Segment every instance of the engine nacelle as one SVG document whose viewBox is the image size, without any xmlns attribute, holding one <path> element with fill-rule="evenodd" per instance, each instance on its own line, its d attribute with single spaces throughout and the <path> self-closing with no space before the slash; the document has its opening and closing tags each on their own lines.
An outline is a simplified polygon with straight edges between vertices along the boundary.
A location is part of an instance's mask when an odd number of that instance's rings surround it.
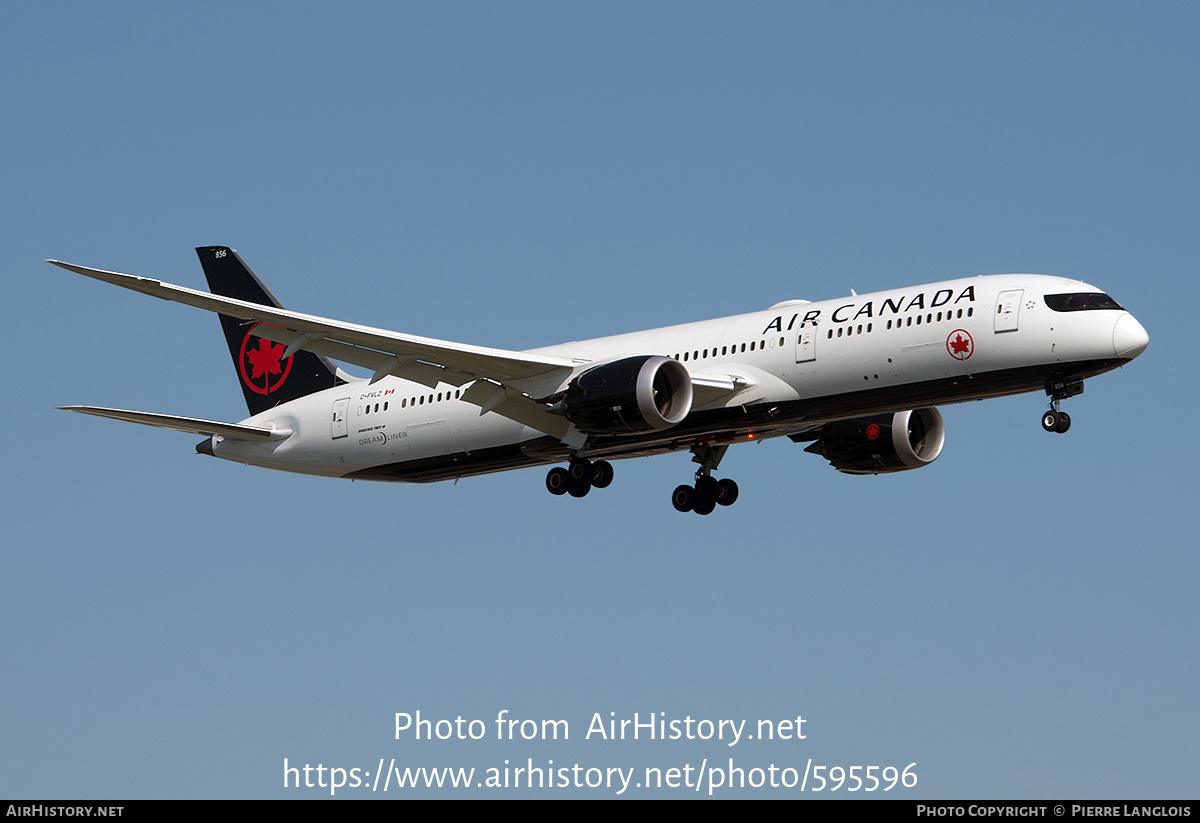
<svg viewBox="0 0 1200 823">
<path fill-rule="evenodd" d="M 679 361 L 663 356 L 645 355 L 627 358 L 597 366 L 582 373 L 569 384 L 561 404 L 563 415 L 582 432 L 592 434 L 629 434 L 669 428 L 683 421 L 692 408 L 693 388 L 687 369 Z"/>
<path fill-rule="evenodd" d="M 920 468 L 931 463 L 939 456 L 944 444 L 945 428 L 942 416 L 936 407 L 835 422 L 822 427 L 820 438 L 804 450 L 825 456 L 838 471 L 851 474 L 881 474 Z"/>
</svg>

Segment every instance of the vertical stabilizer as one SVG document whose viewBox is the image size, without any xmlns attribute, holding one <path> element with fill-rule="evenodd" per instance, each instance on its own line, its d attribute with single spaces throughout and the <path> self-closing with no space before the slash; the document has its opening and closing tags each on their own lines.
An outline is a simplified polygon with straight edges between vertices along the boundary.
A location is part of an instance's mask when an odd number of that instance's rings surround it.
<svg viewBox="0 0 1200 823">
<path fill-rule="evenodd" d="M 325 358 L 302 350 L 285 359 L 281 357 L 286 346 L 253 335 L 254 324 L 220 314 L 220 320 L 250 414 L 258 414 L 275 406 L 342 383 L 332 363 Z M 283 309 L 281 304 L 234 250 L 223 246 L 196 248 L 212 294 Z"/>
</svg>

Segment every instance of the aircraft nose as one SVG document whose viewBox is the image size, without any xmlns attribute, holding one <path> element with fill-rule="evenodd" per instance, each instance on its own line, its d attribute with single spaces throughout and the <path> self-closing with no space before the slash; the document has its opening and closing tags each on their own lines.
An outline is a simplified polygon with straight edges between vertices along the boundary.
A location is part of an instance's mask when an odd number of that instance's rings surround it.
<svg viewBox="0 0 1200 823">
<path fill-rule="evenodd" d="M 1116 321 L 1113 333 L 1113 344 L 1116 355 L 1122 359 L 1132 360 L 1138 356 L 1147 348 L 1149 340 L 1148 334 L 1139 322 L 1129 313 L 1125 312 Z"/>
</svg>

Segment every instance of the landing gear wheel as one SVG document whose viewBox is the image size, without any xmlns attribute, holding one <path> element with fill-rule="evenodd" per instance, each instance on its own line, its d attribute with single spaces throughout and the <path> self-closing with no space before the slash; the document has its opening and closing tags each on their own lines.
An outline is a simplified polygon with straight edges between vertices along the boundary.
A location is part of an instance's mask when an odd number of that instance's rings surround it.
<svg viewBox="0 0 1200 823">
<path fill-rule="evenodd" d="M 592 464 L 592 468 L 591 485 L 597 488 L 607 488 L 612 482 L 614 475 L 614 471 L 610 463 L 600 459 Z"/>
<path fill-rule="evenodd" d="M 696 500 L 696 493 L 693 487 L 686 485 L 681 485 L 676 488 L 672 494 L 672 504 L 677 511 L 685 513 L 691 511 L 695 508 Z"/>
<path fill-rule="evenodd" d="M 695 491 L 699 501 L 708 502 L 716 502 L 719 495 L 719 484 L 717 480 L 708 475 L 700 475 L 695 482 Z"/>
<path fill-rule="evenodd" d="M 567 492 L 570 482 L 570 477 L 566 469 L 559 467 L 555 467 L 548 472 L 546 479 L 546 485 L 548 490 L 555 495 L 561 495 Z"/>
<path fill-rule="evenodd" d="M 1071 423 L 1070 416 L 1065 412 L 1059 412 L 1059 421 L 1058 425 L 1055 429 L 1055 433 L 1065 433 L 1069 430 Z"/>
<path fill-rule="evenodd" d="M 1050 432 L 1056 432 L 1060 430 L 1061 422 L 1061 417 L 1060 413 L 1054 410 L 1049 410 L 1043 414 L 1042 421 L 1042 425 L 1045 431 Z"/>
<path fill-rule="evenodd" d="M 716 500 L 703 500 L 696 503 L 694 510 L 698 515 L 708 515 L 716 508 Z"/>
<path fill-rule="evenodd" d="M 572 497 L 581 498 L 587 495 L 591 488 L 591 484 L 586 482 L 578 485 L 570 485 L 567 490 Z"/>
<path fill-rule="evenodd" d="M 716 502 L 723 506 L 729 506 L 736 502 L 739 492 L 737 484 L 731 479 L 726 478 L 719 481 Z"/>
<path fill-rule="evenodd" d="M 579 483 L 585 480 L 589 482 L 593 472 L 593 467 L 590 461 L 584 458 L 572 458 L 567 469 L 571 480 L 575 483 Z"/>
</svg>

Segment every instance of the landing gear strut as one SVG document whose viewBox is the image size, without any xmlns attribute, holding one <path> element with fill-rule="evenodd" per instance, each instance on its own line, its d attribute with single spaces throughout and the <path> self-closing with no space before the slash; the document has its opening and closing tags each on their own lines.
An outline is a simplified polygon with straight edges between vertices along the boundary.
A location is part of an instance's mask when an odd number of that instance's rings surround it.
<svg viewBox="0 0 1200 823">
<path fill-rule="evenodd" d="M 700 464 L 700 468 L 696 471 L 694 486 L 682 485 L 677 487 L 672 494 L 672 504 L 677 511 L 684 512 L 693 511 L 701 515 L 709 515 L 717 505 L 730 506 L 736 501 L 739 493 L 737 484 L 733 480 L 726 478 L 719 481 L 711 476 L 711 471 L 716 469 L 728 446 L 715 446 L 703 445 L 692 447 L 693 461 Z"/>
<path fill-rule="evenodd" d="M 1042 426 L 1047 432 L 1066 433 L 1071 426 L 1071 418 L 1067 413 L 1060 410 L 1060 401 L 1083 392 L 1083 380 L 1059 380 L 1046 382 L 1046 393 L 1051 396 L 1050 409 L 1042 415 Z"/>
<path fill-rule="evenodd" d="M 574 457 L 566 468 L 556 467 L 548 472 L 546 480 L 547 489 L 555 495 L 569 494 L 574 497 L 583 497 L 593 488 L 605 488 L 611 484 L 614 474 L 611 464 L 603 460 L 593 462 L 583 457 Z"/>
</svg>

